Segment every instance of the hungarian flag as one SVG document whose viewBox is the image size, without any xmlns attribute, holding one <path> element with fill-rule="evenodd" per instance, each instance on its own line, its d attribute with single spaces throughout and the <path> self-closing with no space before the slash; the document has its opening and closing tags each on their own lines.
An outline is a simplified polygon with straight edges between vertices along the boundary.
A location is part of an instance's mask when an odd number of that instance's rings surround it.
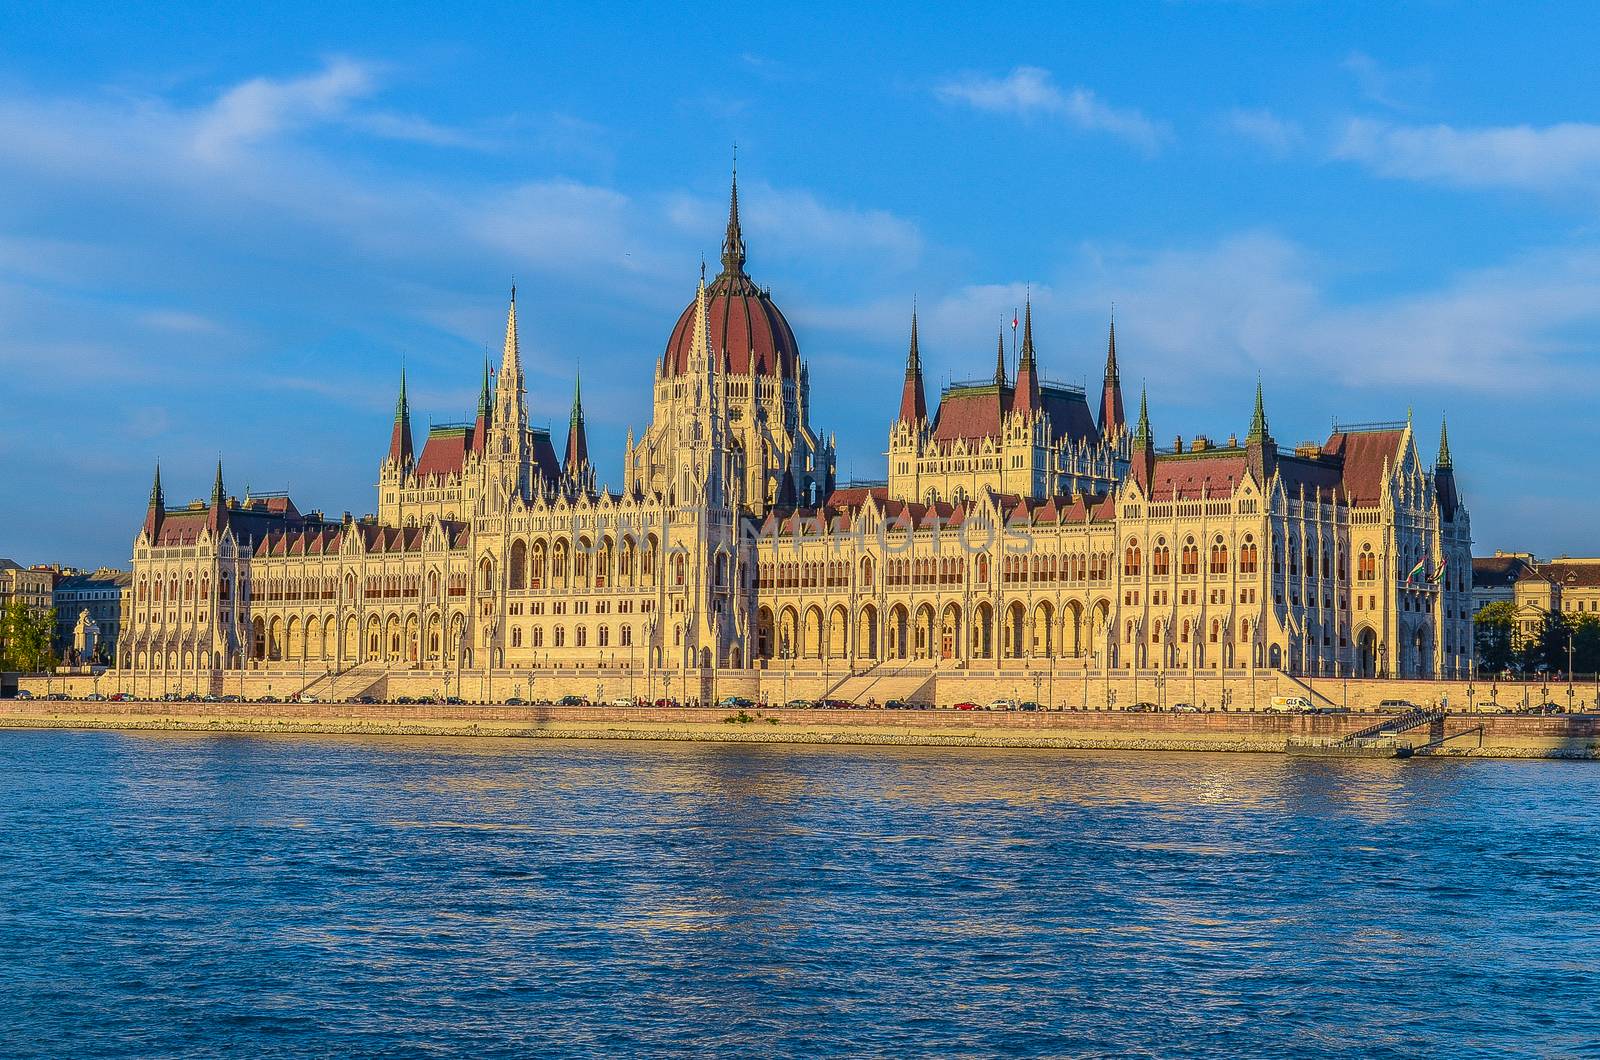
<svg viewBox="0 0 1600 1060">
<path fill-rule="evenodd" d="M 1014 331 L 1018 328 L 1019 322 L 1016 310 L 1014 309 L 1013 319 L 1011 323 Z"/>
<path fill-rule="evenodd" d="M 1420 559 L 1407 575 L 1406 582 L 1408 584 L 1412 583 L 1416 578 L 1425 574 L 1427 563 L 1426 557 Z"/>
</svg>

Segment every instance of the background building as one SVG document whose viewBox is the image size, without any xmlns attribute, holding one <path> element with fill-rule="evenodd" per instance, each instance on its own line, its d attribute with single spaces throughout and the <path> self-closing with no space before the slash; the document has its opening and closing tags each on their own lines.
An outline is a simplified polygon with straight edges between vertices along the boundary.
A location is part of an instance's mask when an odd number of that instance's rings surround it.
<svg viewBox="0 0 1600 1060">
<path fill-rule="evenodd" d="M 53 603 L 56 613 L 54 648 L 58 658 L 81 663 L 99 662 L 112 663 L 116 658 L 116 647 L 120 632 L 123 596 L 132 581 L 132 572 L 102 567 L 92 572 L 65 570 L 54 586 Z M 86 654 L 80 631 L 86 616 L 92 630 L 93 648 Z"/>
</svg>

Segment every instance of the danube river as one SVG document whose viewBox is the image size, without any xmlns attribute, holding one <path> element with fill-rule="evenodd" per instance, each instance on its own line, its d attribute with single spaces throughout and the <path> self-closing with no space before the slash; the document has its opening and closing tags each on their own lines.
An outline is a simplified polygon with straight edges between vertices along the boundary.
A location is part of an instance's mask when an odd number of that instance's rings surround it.
<svg viewBox="0 0 1600 1060">
<path fill-rule="evenodd" d="M 1600 764 L 1512 761 L 1337 761 L 1258 756 L 477 740 L 209 737 L 53 731 L 0 731 L 0 979 L 6 1056 L 821 1055 L 1469 1056 L 1594 1054 L 1600 1047 Z"/>
</svg>

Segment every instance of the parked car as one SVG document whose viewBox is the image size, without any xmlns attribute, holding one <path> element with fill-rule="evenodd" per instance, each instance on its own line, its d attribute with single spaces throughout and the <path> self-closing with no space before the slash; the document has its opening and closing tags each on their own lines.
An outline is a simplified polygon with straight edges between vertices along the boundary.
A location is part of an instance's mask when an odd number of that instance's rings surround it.
<svg viewBox="0 0 1600 1060">
<path fill-rule="evenodd" d="M 557 706 L 574 706 L 585 705 L 585 701 L 582 697 L 574 695 L 565 695 L 555 702 Z"/>
<path fill-rule="evenodd" d="M 1376 708 L 1379 713 L 1390 714 L 1402 714 L 1417 709 L 1415 705 L 1405 699 L 1383 699 Z"/>
<path fill-rule="evenodd" d="M 974 711 L 984 709 L 979 704 L 969 701 L 955 703 L 953 709 L 960 711 Z"/>
<path fill-rule="evenodd" d="M 361 695 L 354 701 L 360 704 L 372 705 L 377 703 L 377 698 L 371 695 Z"/>
<path fill-rule="evenodd" d="M 723 708 L 753 708 L 756 704 L 748 698 L 737 696 L 728 696 L 721 700 L 719 706 Z M 626 705 L 628 701 L 622 700 L 618 705 Z"/>
<path fill-rule="evenodd" d="M 98 702 L 105 701 L 106 696 L 98 692 L 94 692 L 84 697 L 85 700 L 89 701 Z"/>
<path fill-rule="evenodd" d="M 669 697 L 662 697 L 654 701 L 654 706 L 660 708 L 676 708 L 680 706 L 677 700 Z"/>
<path fill-rule="evenodd" d="M 34 697 L 31 691 L 27 689 L 21 689 L 15 694 L 15 698 L 23 700 L 32 700 Z"/>
<path fill-rule="evenodd" d="M 509 698 L 505 701 L 505 705 L 516 706 L 522 706 L 527 705 L 522 698 L 513 696 Z M 447 699 L 447 702 L 461 703 L 463 701 L 458 697 L 452 697 L 452 699 Z"/>
<path fill-rule="evenodd" d="M 913 709 L 912 705 L 908 704 L 902 700 L 892 699 L 883 704 L 883 709 L 890 710 L 894 710 Z"/>
<path fill-rule="evenodd" d="M 1269 710 L 1276 712 L 1308 712 L 1312 710 L 1312 703 L 1308 697 L 1296 695 L 1288 696 L 1273 696 L 1269 702 Z"/>
<path fill-rule="evenodd" d="M 444 697 L 442 703 L 449 705 L 463 705 L 464 701 L 461 697 L 452 695 Z M 515 702 L 519 703 L 522 701 L 518 700 Z M 507 702 L 510 703 L 509 699 Z"/>
<path fill-rule="evenodd" d="M 1148 712 L 1157 711 L 1159 708 L 1157 704 L 1149 701 L 1137 701 L 1123 709 L 1132 712 Z"/>
<path fill-rule="evenodd" d="M 241 702 L 241 697 L 236 694 L 227 694 L 219 697 L 219 702 L 232 703 L 236 703 Z"/>
<path fill-rule="evenodd" d="M 121 692 L 117 692 L 110 695 L 109 701 L 116 702 L 120 702 L 124 701 L 128 698 L 126 694 Z"/>
<path fill-rule="evenodd" d="M 783 705 L 785 709 L 809 709 L 812 705 L 810 701 L 802 698 L 795 698 L 787 701 Z"/>
<path fill-rule="evenodd" d="M 1175 712 L 1186 713 L 1196 713 L 1200 711 L 1194 704 L 1184 701 L 1173 703 L 1170 709 Z"/>
<path fill-rule="evenodd" d="M 1007 711 L 1016 709 L 1018 701 L 1013 699 L 998 699 L 990 702 L 986 709 L 995 710 Z"/>
</svg>

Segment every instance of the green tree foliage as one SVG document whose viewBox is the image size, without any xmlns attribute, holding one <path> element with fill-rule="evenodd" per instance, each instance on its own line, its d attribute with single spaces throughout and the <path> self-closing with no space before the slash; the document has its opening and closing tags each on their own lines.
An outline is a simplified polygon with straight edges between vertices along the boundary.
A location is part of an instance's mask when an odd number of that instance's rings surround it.
<svg viewBox="0 0 1600 1060">
<path fill-rule="evenodd" d="M 1511 602 L 1501 601 L 1486 605 L 1474 616 L 1474 632 L 1477 663 L 1482 672 L 1488 674 L 1501 673 L 1511 668 L 1516 660 L 1515 643 L 1515 607 Z"/>
<path fill-rule="evenodd" d="M 1573 672 L 1591 674 L 1600 672 L 1600 614 L 1592 613 L 1585 613 L 1576 617 L 1571 625 L 1573 637 Z"/>
<path fill-rule="evenodd" d="M 41 613 L 33 613 L 19 601 L 13 601 L 0 616 L 0 670 L 35 672 L 48 668 L 54 661 L 51 646 L 52 632 L 57 618 L 54 609 Z"/>
</svg>

